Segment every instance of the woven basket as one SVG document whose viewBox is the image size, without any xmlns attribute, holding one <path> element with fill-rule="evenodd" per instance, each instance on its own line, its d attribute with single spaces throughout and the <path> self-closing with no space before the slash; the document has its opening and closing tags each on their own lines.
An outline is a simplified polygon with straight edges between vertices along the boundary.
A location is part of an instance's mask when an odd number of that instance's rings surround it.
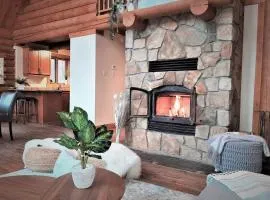
<svg viewBox="0 0 270 200">
<path fill-rule="evenodd" d="M 256 142 L 250 142 L 242 141 L 240 142 L 229 142 L 225 144 L 223 151 L 221 155 L 217 160 L 216 166 L 215 166 L 218 171 L 224 172 L 241 170 L 254 172 L 259 173 L 262 171 L 263 144 Z"/>
</svg>

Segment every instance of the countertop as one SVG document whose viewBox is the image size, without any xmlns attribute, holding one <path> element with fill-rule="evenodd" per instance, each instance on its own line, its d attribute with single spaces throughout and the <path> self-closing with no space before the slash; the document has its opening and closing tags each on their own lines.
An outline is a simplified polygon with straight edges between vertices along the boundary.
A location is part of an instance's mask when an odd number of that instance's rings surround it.
<svg viewBox="0 0 270 200">
<path fill-rule="evenodd" d="M 16 91 L 14 90 L 21 92 L 47 92 L 45 93 L 50 92 L 57 92 L 55 93 L 69 92 L 69 89 L 62 89 L 46 88 L 27 88 L 23 89 L 11 88 L 7 88 L 1 91 Z"/>
</svg>

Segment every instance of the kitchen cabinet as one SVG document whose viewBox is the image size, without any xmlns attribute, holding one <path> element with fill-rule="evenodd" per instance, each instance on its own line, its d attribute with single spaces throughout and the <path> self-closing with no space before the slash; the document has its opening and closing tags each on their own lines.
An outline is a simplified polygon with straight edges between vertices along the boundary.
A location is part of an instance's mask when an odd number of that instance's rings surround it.
<svg viewBox="0 0 270 200">
<path fill-rule="evenodd" d="M 29 51 L 28 58 L 29 59 L 28 64 L 28 74 L 41 75 L 50 75 L 50 67 L 51 53 L 48 51 Z"/>
<path fill-rule="evenodd" d="M 48 51 L 40 51 L 39 54 L 39 74 L 46 75 L 50 75 L 50 69 L 51 57 L 51 53 Z"/>
<path fill-rule="evenodd" d="M 28 73 L 31 74 L 38 74 L 39 72 L 39 52 L 37 51 L 29 51 L 29 63 L 28 68 L 29 66 Z"/>
</svg>

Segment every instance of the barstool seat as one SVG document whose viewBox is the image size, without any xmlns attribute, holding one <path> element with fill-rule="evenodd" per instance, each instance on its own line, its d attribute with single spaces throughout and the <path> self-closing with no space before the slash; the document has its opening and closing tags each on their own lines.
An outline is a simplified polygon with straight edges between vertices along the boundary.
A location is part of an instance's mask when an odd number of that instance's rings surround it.
<svg viewBox="0 0 270 200">
<path fill-rule="evenodd" d="M 35 97 L 29 96 L 24 97 L 26 98 L 27 106 L 27 118 L 28 122 L 30 122 L 32 117 L 34 116 L 37 123 L 38 121 L 38 110 L 37 112 L 38 106 L 38 101 Z"/>
<path fill-rule="evenodd" d="M 26 99 L 25 97 L 21 95 L 21 96 L 18 97 L 16 103 L 15 109 L 16 117 L 16 123 L 18 122 L 19 118 L 23 118 L 22 119 L 25 125 L 26 121 L 26 117 L 27 113 L 25 112 L 27 112 L 26 105 L 27 107 L 26 103 Z"/>
<path fill-rule="evenodd" d="M 19 118 L 22 118 L 25 125 L 26 121 L 30 122 L 32 117 L 34 116 L 35 117 L 37 122 L 38 122 L 38 117 L 37 106 L 38 101 L 35 97 L 27 96 L 21 96 L 17 98 L 16 109 L 16 123 L 18 122 Z"/>
</svg>

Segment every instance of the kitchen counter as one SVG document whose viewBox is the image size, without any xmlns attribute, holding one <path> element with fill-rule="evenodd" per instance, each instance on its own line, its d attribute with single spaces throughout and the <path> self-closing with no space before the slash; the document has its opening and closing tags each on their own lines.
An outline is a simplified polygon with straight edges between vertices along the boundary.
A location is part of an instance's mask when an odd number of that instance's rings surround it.
<svg viewBox="0 0 270 200">
<path fill-rule="evenodd" d="M 63 88 L 63 89 L 47 88 L 31 88 L 29 87 L 28 89 L 28 87 L 24 89 L 20 89 L 12 88 L 14 89 L 9 89 L 9 91 L 14 91 L 16 90 L 22 92 L 69 92 L 69 89 Z"/>
<path fill-rule="evenodd" d="M 13 88 L 9 88 L 9 89 L 4 91 L 17 91 L 21 92 L 24 96 L 33 97 L 37 99 L 38 103 L 39 104 L 35 107 L 38 113 L 38 123 L 43 124 L 47 124 L 60 125 L 61 123 L 56 113 L 64 111 L 67 112 L 69 111 L 69 90 L 59 90 L 51 88 L 26 88 L 22 90 Z M 33 122 L 36 122 L 36 119 L 32 119 Z"/>
</svg>

